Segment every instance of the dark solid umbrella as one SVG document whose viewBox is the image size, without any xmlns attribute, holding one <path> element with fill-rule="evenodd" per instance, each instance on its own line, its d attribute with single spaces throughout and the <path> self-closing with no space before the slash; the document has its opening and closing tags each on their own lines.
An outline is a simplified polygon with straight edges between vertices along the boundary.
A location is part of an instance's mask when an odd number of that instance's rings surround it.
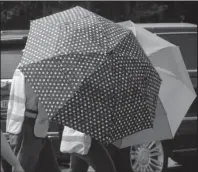
<svg viewBox="0 0 198 172">
<path fill-rule="evenodd" d="M 87 134 L 96 139 L 106 144 L 110 143 L 133 133 L 152 127 L 161 79 L 142 49 L 131 31 L 117 24 L 80 7 L 77 7 L 46 17 L 32 21 L 30 27 L 28 38 L 19 68 L 21 70 L 39 98 L 49 116 L 50 119 L 55 120 L 62 124 Z"/>
</svg>

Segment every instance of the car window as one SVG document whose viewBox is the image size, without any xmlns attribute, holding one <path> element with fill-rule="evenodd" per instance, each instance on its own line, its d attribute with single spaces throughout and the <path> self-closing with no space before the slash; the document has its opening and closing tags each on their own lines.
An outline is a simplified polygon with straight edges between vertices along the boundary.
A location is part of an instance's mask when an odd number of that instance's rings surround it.
<svg viewBox="0 0 198 172">
<path fill-rule="evenodd" d="M 159 36 L 176 45 L 180 47 L 180 50 L 182 54 L 184 61 L 188 70 L 192 70 L 197 69 L 197 34 L 195 33 L 180 33 L 182 34 L 176 33 L 178 34 L 159 34 Z"/>
<path fill-rule="evenodd" d="M 1 79 L 11 79 L 15 70 L 19 63 L 21 59 L 22 55 L 22 49 L 24 48 L 24 44 L 14 44 L 2 43 L 1 48 Z"/>
</svg>

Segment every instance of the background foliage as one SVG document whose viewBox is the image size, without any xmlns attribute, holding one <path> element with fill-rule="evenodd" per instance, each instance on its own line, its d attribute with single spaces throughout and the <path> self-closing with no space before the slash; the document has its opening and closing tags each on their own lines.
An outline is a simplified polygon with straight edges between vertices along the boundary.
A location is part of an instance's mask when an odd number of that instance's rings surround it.
<svg viewBox="0 0 198 172">
<path fill-rule="evenodd" d="M 65 10 L 78 5 L 90 10 L 96 13 L 116 22 L 127 20 L 131 20 L 136 23 L 159 22 L 182 22 L 197 23 L 198 20 L 196 12 L 198 11 L 198 2 L 188 1 L 166 1 L 162 2 L 158 1 L 5 1 L 1 2 L 1 30 L 10 29 L 29 29 L 29 21 L 38 18 L 49 15 L 53 13 Z"/>
</svg>

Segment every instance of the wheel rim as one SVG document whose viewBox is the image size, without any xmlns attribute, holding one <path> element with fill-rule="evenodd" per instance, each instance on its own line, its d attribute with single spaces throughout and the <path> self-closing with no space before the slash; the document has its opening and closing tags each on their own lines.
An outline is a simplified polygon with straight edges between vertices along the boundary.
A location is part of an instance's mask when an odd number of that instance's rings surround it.
<svg viewBox="0 0 198 172">
<path fill-rule="evenodd" d="M 164 153 L 162 145 L 160 141 L 155 141 L 147 144 L 135 145 L 131 146 L 130 151 L 130 157 L 131 167 L 134 172 L 162 172 L 164 160 Z"/>
</svg>

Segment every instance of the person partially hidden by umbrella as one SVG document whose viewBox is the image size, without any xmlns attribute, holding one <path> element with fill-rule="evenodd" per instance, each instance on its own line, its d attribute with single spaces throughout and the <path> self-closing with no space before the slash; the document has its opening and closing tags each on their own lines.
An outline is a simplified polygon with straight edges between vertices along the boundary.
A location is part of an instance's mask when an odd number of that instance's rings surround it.
<svg viewBox="0 0 198 172">
<path fill-rule="evenodd" d="M 105 146 L 98 141 L 85 134 L 73 129 L 66 126 L 65 125 L 62 135 L 60 150 L 63 153 L 70 153 L 71 155 L 71 165 L 70 172 L 88 172 L 88 169 L 90 165 L 95 171 L 96 172 L 117 172 L 113 159 L 115 156 L 117 149 L 113 144 L 111 144 L 107 146 Z"/>
<path fill-rule="evenodd" d="M 22 72 L 17 68 L 14 73 L 10 91 L 10 95 L 8 104 L 8 108 L 6 126 L 6 131 L 9 133 L 10 145 L 21 164 L 25 172 L 61 172 L 58 165 L 55 155 L 53 151 L 51 143 L 47 136 L 49 125 L 49 120 L 47 115 L 38 98 L 25 78 Z"/>
</svg>

